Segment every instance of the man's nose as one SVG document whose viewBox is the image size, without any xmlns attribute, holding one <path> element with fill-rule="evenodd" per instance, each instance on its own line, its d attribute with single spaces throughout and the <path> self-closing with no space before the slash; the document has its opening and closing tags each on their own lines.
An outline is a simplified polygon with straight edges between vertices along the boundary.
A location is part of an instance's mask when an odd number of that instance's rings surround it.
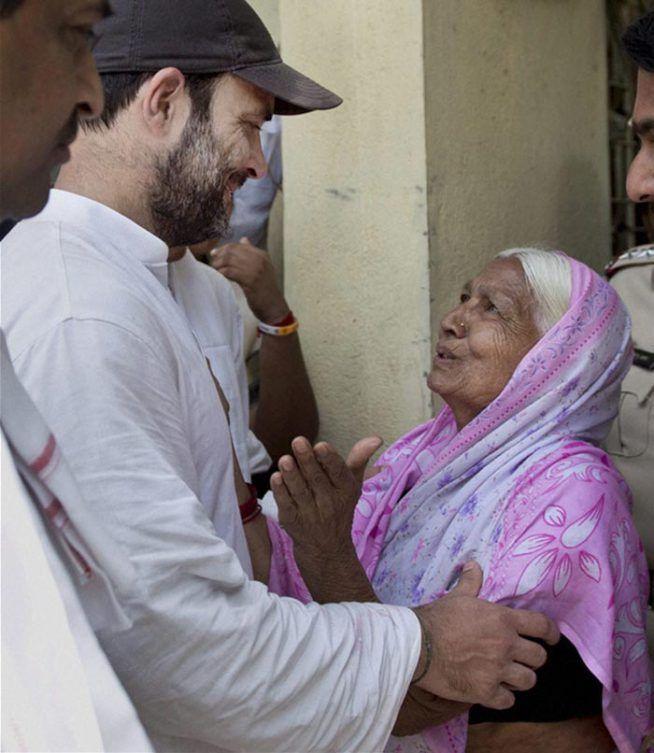
<svg viewBox="0 0 654 753">
<path fill-rule="evenodd" d="M 267 165 L 261 146 L 260 138 L 258 138 L 252 148 L 246 168 L 249 177 L 255 179 L 263 178 L 267 172 Z"/>
<path fill-rule="evenodd" d="M 643 146 L 634 159 L 629 169 L 627 180 L 627 192 L 630 199 L 634 202 L 654 202 L 654 154 L 649 154 L 650 150 Z"/>
<path fill-rule="evenodd" d="M 77 107 L 80 120 L 91 120 L 100 116 L 104 108 L 104 94 L 101 80 L 90 51 L 85 57 L 84 63 L 79 67 L 77 76 L 78 88 L 78 103 Z"/>
</svg>

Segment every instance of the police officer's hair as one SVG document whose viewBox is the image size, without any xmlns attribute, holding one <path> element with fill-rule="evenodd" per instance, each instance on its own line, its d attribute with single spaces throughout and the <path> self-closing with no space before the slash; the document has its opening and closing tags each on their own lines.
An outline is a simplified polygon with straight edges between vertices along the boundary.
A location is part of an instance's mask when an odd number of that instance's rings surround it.
<svg viewBox="0 0 654 753">
<path fill-rule="evenodd" d="M 654 72 L 654 10 L 639 18 L 628 27 L 622 38 L 624 49 L 637 66 L 649 72 Z"/>
<path fill-rule="evenodd" d="M 533 295 L 535 307 L 534 320 L 542 336 L 560 320 L 569 308 L 572 289 L 571 269 L 564 255 L 555 252 L 532 247 L 507 249 L 498 254 L 498 258 L 516 257 L 521 263 L 525 277 Z"/>
</svg>

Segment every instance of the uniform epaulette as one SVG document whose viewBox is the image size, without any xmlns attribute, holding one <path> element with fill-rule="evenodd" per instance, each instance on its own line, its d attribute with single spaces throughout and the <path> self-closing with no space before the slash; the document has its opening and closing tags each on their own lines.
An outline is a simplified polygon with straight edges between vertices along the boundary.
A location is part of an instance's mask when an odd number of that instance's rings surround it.
<svg viewBox="0 0 654 753">
<path fill-rule="evenodd" d="M 633 248 L 619 256 L 606 266 L 605 271 L 606 277 L 610 278 L 619 270 L 630 266 L 634 266 L 646 264 L 654 264 L 654 244 L 647 244 Z"/>
</svg>

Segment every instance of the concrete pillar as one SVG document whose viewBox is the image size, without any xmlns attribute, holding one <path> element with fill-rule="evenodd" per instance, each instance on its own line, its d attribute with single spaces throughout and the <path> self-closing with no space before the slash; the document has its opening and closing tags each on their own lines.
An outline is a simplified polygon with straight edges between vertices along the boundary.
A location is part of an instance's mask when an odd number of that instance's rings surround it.
<svg viewBox="0 0 654 753">
<path fill-rule="evenodd" d="M 285 59 L 343 96 L 346 104 L 334 111 L 284 120 L 284 248 L 286 292 L 301 321 L 303 343 L 321 409 L 322 435 L 344 451 L 360 436 L 377 431 L 388 441 L 432 414 L 432 401 L 424 383 L 441 314 L 456 300 L 461 284 L 501 248 L 535 242 L 558 246 L 599 268 L 608 259 L 610 242 L 604 8 L 600 0 L 318 0 L 279 0 L 281 43 Z"/>
<path fill-rule="evenodd" d="M 301 323 L 302 342 L 321 411 L 321 435 L 345 451 L 355 439 L 375 431 L 388 441 L 431 413 L 430 398 L 423 385 L 430 358 L 429 295 L 422 35 L 422 5 L 420 0 L 389 2 L 374 0 L 281 0 L 281 43 L 285 59 L 344 97 L 345 103 L 336 110 L 285 119 L 283 136 L 284 180 L 284 248 L 286 293 Z"/>
</svg>

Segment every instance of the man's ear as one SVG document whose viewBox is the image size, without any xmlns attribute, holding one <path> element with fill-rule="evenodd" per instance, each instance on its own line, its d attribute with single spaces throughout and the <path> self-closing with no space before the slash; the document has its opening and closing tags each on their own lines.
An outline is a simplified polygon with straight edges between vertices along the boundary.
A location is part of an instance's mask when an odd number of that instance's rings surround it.
<svg viewBox="0 0 654 753">
<path fill-rule="evenodd" d="M 160 137 L 181 130 L 188 117 L 190 104 L 184 92 L 185 78 L 181 71 L 173 67 L 168 67 L 158 71 L 145 85 L 142 102 L 142 113 L 146 126 L 154 133 Z"/>
</svg>

